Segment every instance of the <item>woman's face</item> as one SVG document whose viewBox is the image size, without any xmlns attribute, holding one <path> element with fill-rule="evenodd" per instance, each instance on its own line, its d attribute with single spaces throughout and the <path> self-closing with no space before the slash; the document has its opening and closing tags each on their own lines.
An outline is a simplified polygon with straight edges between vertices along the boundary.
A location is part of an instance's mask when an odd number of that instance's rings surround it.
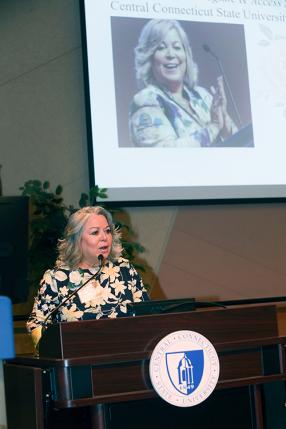
<svg viewBox="0 0 286 429">
<path fill-rule="evenodd" d="M 105 260 L 109 255 L 111 250 L 112 242 L 112 233 L 108 223 L 106 219 L 103 215 L 91 214 L 84 225 L 81 240 L 82 253 L 83 255 L 81 266 L 84 267 L 89 267 L 98 263 L 97 257 L 101 254 Z"/>
<path fill-rule="evenodd" d="M 154 77 L 159 84 L 162 84 L 172 90 L 172 88 L 176 89 L 176 86 L 180 85 L 181 87 L 186 71 L 186 54 L 182 42 L 176 29 L 172 28 L 166 35 L 158 47 L 153 55 L 152 62 L 152 71 Z"/>
</svg>

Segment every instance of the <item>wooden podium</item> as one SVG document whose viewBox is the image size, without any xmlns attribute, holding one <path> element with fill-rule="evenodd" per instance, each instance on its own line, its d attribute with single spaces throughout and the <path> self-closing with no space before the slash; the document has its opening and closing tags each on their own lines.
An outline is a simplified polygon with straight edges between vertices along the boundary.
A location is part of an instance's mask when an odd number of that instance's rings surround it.
<svg viewBox="0 0 286 429">
<path fill-rule="evenodd" d="M 285 338 L 278 336 L 276 309 L 275 305 L 237 305 L 225 308 L 198 309 L 194 311 L 177 313 L 129 317 L 119 319 L 62 323 L 51 326 L 42 337 L 39 350 L 40 357 L 20 356 L 4 364 L 8 429 L 55 429 L 59 427 L 108 429 L 175 428 L 182 426 L 208 428 L 278 429 L 286 427 L 285 388 L 286 371 Z M 163 336 L 178 330 L 189 330 L 196 331 L 208 338 L 215 347 L 219 356 L 221 372 L 217 387 L 209 398 L 197 406 L 184 409 L 170 405 L 159 398 L 151 385 L 148 368 L 150 356 L 155 346 Z"/>
</svg>

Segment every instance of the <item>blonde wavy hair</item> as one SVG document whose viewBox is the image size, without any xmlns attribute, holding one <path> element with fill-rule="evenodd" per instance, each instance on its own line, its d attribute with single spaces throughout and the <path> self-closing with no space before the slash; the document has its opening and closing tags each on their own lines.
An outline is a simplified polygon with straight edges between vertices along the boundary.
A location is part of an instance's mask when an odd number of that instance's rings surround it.
<svg viewBox="0 0 286 429">
<path fill-rule="evenodd" d="M 184 82 L 189 88 L 193 88 L 197 84 L 198 76 L 198 65 L 194 62 L 191 47 L 187 36 L 183 28 L 179 22 L 175 20 L 159 20 L 153 19 L 148 21 L 146 25 L 143 28 L 140 35 L 137 47 L 135 49 L 135 66 L 137 82 L 140 89 L 147 86 L 149 84 L 156 84 L 152 71 L 152 57 L 166 35 L 170 30 L 175 29 L 180 37 L 186 56 L 186 65 L 187 63 L 186 73 L 184 78 Z"/>
<path fill-rule="evenodd" d="M 122 248 L 120 232 L 115 227 L 110 213 L 102 207 L 98 206 L 91 207 L 89 206 L 78 210 L 70 216 L 64 232 L 64 238 L 58 241 L 58 258 L 56 262 L 56 267 L 67 266 L 72 269 L 77 268 L 82 260 L 83 255 L 81 245 L 81 239 L 84 226 L 88 219 L 92 214 L 101 215 L 105 217 L 112 233 L 112 246 L 109 259 L 113 260 L 119 258 L 122 252 Z"/>
</svg>

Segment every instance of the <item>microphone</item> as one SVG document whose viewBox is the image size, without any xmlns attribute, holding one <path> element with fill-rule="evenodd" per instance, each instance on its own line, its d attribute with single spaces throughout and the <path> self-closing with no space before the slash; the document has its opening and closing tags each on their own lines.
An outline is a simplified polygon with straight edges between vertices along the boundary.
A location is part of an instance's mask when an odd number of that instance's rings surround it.
<svg viewBox="0 0 286 429">
<path fill-rule="evenodd" d="M 238 127 L 241 128 L 242 126 L 242 122 L 239 111 L 233 96 L 232 91 L 229 84 L 225 73 L 220 59 L 212 49 L 207 44 L 203 44 L 202 46 L 204 50 L 212 56 L 214 57 L 217 62 L 219 69 L 225 83 L 226 88 L 230 97 L 231 102 L 236 116 L 237 122 Z"/>
<path fill-rule="evenodd" d="M 59 309 L 69 300 L 77 293 L 88 283 L 92 280 L 97 277 L 100 273 L 103 267 L 104 258 L 102 254 L 100 254 L 99 256 L 98 254 L 99 265 L 99 269 L 86 281 L 78 288 L 76 289 L 71 293 L 56 307 L 48 314 L 44 320 L 42 327 L 42 333 L 44 333 L 47 328 L 47 323 L 51 318 L 53 322 L 53 320 Z"/>
</svg>

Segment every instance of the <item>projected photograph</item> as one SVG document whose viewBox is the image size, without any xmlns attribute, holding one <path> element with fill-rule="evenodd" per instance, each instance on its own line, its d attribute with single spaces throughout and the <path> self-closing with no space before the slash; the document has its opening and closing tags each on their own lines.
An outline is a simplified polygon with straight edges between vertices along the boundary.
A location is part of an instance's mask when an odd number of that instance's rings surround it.
<svg viewBox="0 0 286 429">
<path fill-rule="evenodd" d="M 115 94 L 118 138 L 118 147 L 141 148 L 187 148 L 242 147 L 249 148 L 254 147 L 244 27 L 240 24 L 231 24 L 209 23 L 160 19 L 147 19 L 124 17 L 111 17 L 111 25 Z"/>
</svg>

